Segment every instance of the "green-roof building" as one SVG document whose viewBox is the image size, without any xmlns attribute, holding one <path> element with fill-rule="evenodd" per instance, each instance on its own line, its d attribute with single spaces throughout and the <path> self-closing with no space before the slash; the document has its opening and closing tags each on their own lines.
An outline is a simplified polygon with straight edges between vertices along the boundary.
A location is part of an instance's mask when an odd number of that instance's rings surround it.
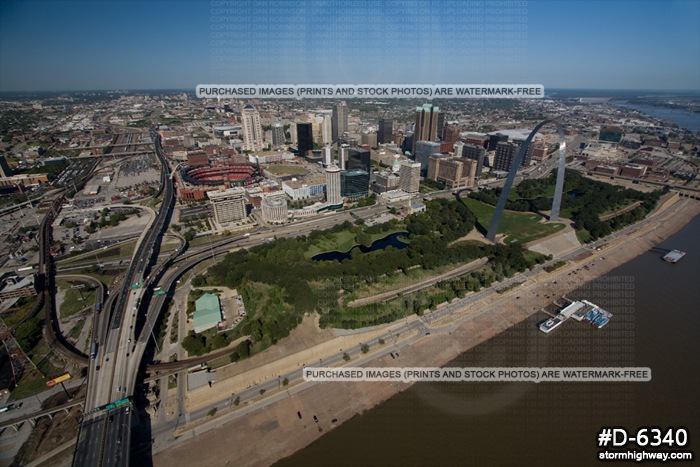
<svg viewBox="0 0 700 467">
<path fill-rule="evenodd" d="M 193 314 L 194 324 L 194 330 L 198 333 L 216 326 L 222 319 L 219 298 L 216 294 L 207 293 L 195 301 L 196 310 Z"/>
</svg>

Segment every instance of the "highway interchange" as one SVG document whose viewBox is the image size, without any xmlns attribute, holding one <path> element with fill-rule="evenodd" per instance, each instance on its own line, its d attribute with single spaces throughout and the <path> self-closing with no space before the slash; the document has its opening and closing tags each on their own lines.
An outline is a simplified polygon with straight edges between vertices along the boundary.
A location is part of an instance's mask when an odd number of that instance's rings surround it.
<svg viewBox="0 0 700 467">
<path fill-rule="evenodd" d="M 173 183 L 166 175 L 171 170 L 162 152 L 159 137 L 153 132 L 157 156 L 161 164 L 161 189 L 163 201 L 156 215 L 137 241 L 137 246 L 119 293 L 111 294 L 96 321 L 94 334 L 98 347 L 97 357 L 89 361 L 88 391 L 83 422 L 76 447 L 73 465 L 129 465 L 130 437 L 121 435 L 129 432 L 132 421 L 131 401 L 136 389 L 137 375 L 158 317 L 171 296 L 180 277 L 195 266 L 214 257 L 239 248 L 247 248 L 268 241 L 272 238 L 306 235 L 315 230 L 323 230 L 343 222 L 371 218 L 387 210 L 386 205 L 374 205 L 349 211 L 329 213 L 319 218 L 268 228 L 261 233 L 224 239 L 185 253 L 180 247 L 149 277 L 150 268 L 156 264 L 161 237 L 167 229 L 174 204 Z M 159 366 L 169 374 L 189 368 L 196 364 L 192 360 Z M 251 389 L 239 395 L 243 398 L 250 397 L 262 390 L 274 389 L 278 383 L 273 381 Z M 425 323 L 420 321 L 406 325 L 404 332 L 412 332 Z M 130 397 L 130 403 L 104 410 L 107 405 Z M 454 196 L 450 190 L 431 194 L 430 198 Z M 173 429 L 169 424 L 163 424 L 154 431 L 154 435 Z M 152 289 L 157 286 L 166 291 L 165 295 L 152 296 Z M 540 177 L 546 175 L 554 165 L 553 161 L 545 170 L 532 175 Z M 343 355 L 331 357 L 326 364 L 337 364 Z M 302 375 L 300 370 L 286 376 L 290 381 Z M 200 418 L 203 414 L 196 412 L 187 415 L 188 420 Z M 158 374 L 158 367 L 150 366 L 148 370 Z M 213 357 L 209 356 L 200 360 L 205 361 Z"/>
<path fill-rule="evenodd" d="M 135 327 L 141 301 L 144 295 L 148 271 L 157 258 L 162 234 L 167 229 L 174 202 L 174 192 L 172 184 L 165 174 L 170 171 L 160 146 L 160 141 L 152 129 L 152 135 L 156 143 L 156 153 L 161 164 L 161 188 L 163 200 L 155 217 L 139 239 L 131 262 L 122 285 L 121 293 L 113 294 L 100 314 L 97 326 L 99 330 L 94 341 L 98 347 L 97 356 L 90 360 L 88 375 L 88 392 L 83 420 L 74 458 L 73 466 L 98 465 L 116 466 L 129 464 L 132 414 L 130 402 L 108 411 L 99 409 L 117 401 L 133 397 L 137 371 L 141 363 L 135 354 Z"/>
<path fill-rule="evenodd" d="M 112 293 L 95 323 L 94 335 L 99 347 L 97 358 L 89 360 L 89 380 L 85 411 L 74 459 L 73 465 L 128 465 L 130 461 L 132 417 L 134 413 L 131 402 L 141 380 L 136 380 L 140 369 L 160 378 L 184 371 L 221 353 L 226 355 L 231 349 L 225 349 L 212 356 L 189 359 L 183 362 L 145 365 L 144 357 L 159 316 L 172 298 L 175 289 L 181 278 L 199 264 L 240 248 L 248 248 L 268 241 L 272 238 L 306 235 L 315 230 L 323 230 L 343 222 L 371 218 L 388 210 L 386 205 L 377 205 L 346 211 L 330 213 L 314 219 L 270 227 L 252 234 L 231 236 L 186 250 L 184 243 L 157 266 L 159 242 L 167 228 L 174 203 L 173 184 L 166 174 L 171 170 L 162 154 L 159 139 L 154 135 L 157 155 L 162 165 L 161 186 L 163 201 L 154 219 L 138 240 L 137 247 L 121 287 L 121 293 Z M 402 346 L 410 345 L 427 333 L 426 325 L 493 293 L 488 289 L 454 302 L 421 319 L 405 323 L 388 334 L 366 342 L 374 348 L 381 338 L 388 343 L 399 334 L 403 335 Z M 231 407 L 232 400 L 223 400 L 183 415 L 183 384 L 178 384 L 179 400 L 178 411 L 190 422 L 204 419 L 212 409 L 222 410 Z M 177 418 L 154 425 L 150 434 L 153 439 L 170 439 L 181 420 Z M 280 381 L 271 380 L 251 387 L 236 395 L 243 400 L 251 400 L 261 393 L 279 388 Z M 295 383 L 294 392 L 315 383 L 301 381 L 302 368 L 279 376 Z M 503 287 L 526 280 L 547 265 L 543 265 L 498 285 Z M 528 170 L 526 177 L 545 177 L 556 164 L 556 157 L 552 157 L 544 170 Z M 343 364 L 341 353 L 325 358 L 322 363 L 326 366 Z M 232 412 L 229 418 L 242 416 L 261 404 L 255 404 Z M 580 248 L 555 261 L 570 259 L 590 249 L 590 245 Z M 423 198 L 454 197 L 453 191 L 431 193 Z M 130 400 L 121 406 L 103 410 L 106 405 L 125 398 Z M 360 347 L 346 350 L 351 356 L 362 357 Z M 158 286 L 167 294 L 154 296 L 152 290 Z M 265 399 L 265 404 L 273 402 L 285 394 Z M 628 228 L 605 240 L 623 235 L 632 228 Z M 386 354 L 396 349 L 388 345 L 382 352 Z M 490 186 L 503 183 L 501 179 Z M 652 215 L 644 224 L 654 220 Z"/>
</svg>

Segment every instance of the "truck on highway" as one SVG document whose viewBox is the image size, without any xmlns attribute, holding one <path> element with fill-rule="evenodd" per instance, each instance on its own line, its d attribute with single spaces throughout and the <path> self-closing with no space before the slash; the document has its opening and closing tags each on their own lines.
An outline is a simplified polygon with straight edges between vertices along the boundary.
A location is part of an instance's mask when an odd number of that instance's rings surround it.
<svg viewBox="0 0 700 467">
<path fill-rule="evenodd" d="M 97 356 L 98 347 L 98 343 L 96 341 L 92 343 L 91 348 L 91 352 L 90 357 L 91 359 L 95 359 Z"/>
<path fill-rule="evenodd" d="M 99 313 L 100 313 L 102 307 L 102 303 L 100 302 L 99 301 L 96 305 L 96 312 Z"/>
</svg>

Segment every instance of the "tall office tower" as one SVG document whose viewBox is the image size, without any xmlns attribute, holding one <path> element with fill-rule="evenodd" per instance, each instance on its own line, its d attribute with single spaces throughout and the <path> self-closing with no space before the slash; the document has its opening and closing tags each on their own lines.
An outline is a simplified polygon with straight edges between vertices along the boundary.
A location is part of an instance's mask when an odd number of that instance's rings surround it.
<svg viewBox="0 0 700 467">
<path fill-rule="evenodd" d="M 411 134 L 407 134 L 400 146 L 401 149 L 403 153 L 410 152 L 413 154 L 414 147 L 413 149 L 414 133 L 409 133 Z"/>
<path fill-rule="evenodd" d="M 323 163 L 326 167 L 331 166 L 333 162 L 332 155 L 332 147 L 328 145 L 327 145 L 322 148 L 322 157 Z"/>
<path fill-rule="evenodd" d="M 297 123 L 296 126 L 297 130 L 297 134 L 298 144 L 297 144 L 299 156 L 306 157 L 313 148 L 313 138 L 312 123 Z"/>
<path fill-rule="evenodd" d="M 333 105 L 332 114 L 332 141 L 337 142 L 342 134 L 347 131 L 348 125 L 348 110 L 345 101 L 341 101 Z"/>
<path fill-rule="evenodd" d="M 415 153 L 415 162 L 421 163 L 421 172 L 424 173 L 428 170 L 428 160 L 430 156 L 436 154 L 440 153 L 440 143 L 433 142 L 427 141 L 420 141 L 416 144 Z"/>
<path fill-rule="evenodd" d="M 261 151 L 263 147 L 263 135 L 259 113 L 252 105 L 248 104 L 244 108 L 242 112 L 242 123 L 244 138 L 243 149 L 253 152 Z"/>
<path fill-rule="evenodd" d="M 495 150 L 500 142 L 507 142 L 508 140 L 508 136 L 500 133 L 495 133 L 497 134 L 493 134 L 489 135 L 488 148 L 486 148 L 490 151 Z"/>
<path fill-rule="evenodd" d="M 370 176 L 368 172 L 362 169 L 349 169 L 351 170 L 341 171 L 341 196 L 352 199 L 356 199 L 368 196 Z"/>
<path fill-rule="evenodd" d="M 449 122 L 444 126 L 443 136 L 442 140 L 447 143 L 454 143 L 458 141 L 460 136 L 460 130 L 458 122 Z"/>
<path fill-rule="evenodd" d="M 296 145 L 298 142 L 297 130 L 297 126 L 295 124 L 291 124 L 289 128 L 290 137 L 290 141 L 292 145 Z"/>
<path fill-rule="evenodd" d="M 362 133 L 361 136 L 361 142 L 363 146 L 368 146 L 372 148 L 376 148 L 377 146 L 377 133 L 373 132 L 368 132 L 366 133 Z"/>
<path fill-rule="evenodd" d="M 326 168 L 326 200 L 329 205 L 334 206 L 341 205 L 343 202 L 341 195 L 341 170 L 335 165 L 331 165 Z"/>
<path fill-rule="evenodd" d="M 421 163 L 406 161 L 402 161 L 400 165 L 399 174 L 399 184 L 400 189 L 408 193 L 416 193 L 419 191 Z"/>
<path fill-rule="evenodd" d="M 345 166 L 346 170 L 361 169 L 369 173 L 371 165 L 370 158 L 370 152 L 359 148 L 349 148 L 347 161 Z"/>
<path fill-rule="evenodd" d="M 465 145 L 463 141 L 458 141 L 454 143 L 453 148 L 453 152 L 455 157 L 462 157 L 463 155 L 463 150 Z"/>
<path fill-rule="evenodd" d="M 444 140 L 445 122 L 445 114 L 443 113 L 439 113 L 437 117 L 437 139 L 442 140 Z"/>
<path fill-rule="evenodd" d="M 332 119 L 330 115 L 326 114 L 323 117 L 323 121 L 321 126 L 322 144 L 330 144 L 333 142 L 332 137 Z"/>
<path fill-rule="evenodd" d="M 314 143 L 318 145 L 323 145 L 322 138 L 322 132 L 323 116 L 320 115 L 312 118 L 311 119 L 313 138 Z"/>
<path fill-rule="evenodd" d="M 461 152 L 461 156 L 469 159 L 477 161 L 476 175 L 477 177 L 481 176 L 486 149 L 482 146 L 477 146 L 468 144 L 463 146 L 463 148 Z M 458 157 L 460 156 L 455 149 L 455 156 Z"/>
<path fill-rule="evenodd" d="M 391 143 L 393 139 L 393 119 L 379 119 L 378 123 L 377 142 L 379 144 L 384 144 Z"/>
<path fill-rule="evenodd" d="M 412 154 L 415 154 L 416 150 L 416 146 L 419 141 L 436 141 L 438 138 L 438 124 L 439 108 L 430 104 L 423 104 L 423 106 L 416 108 L 415 121 L 415 126 L 413 136 Z"/>
<path fill-rule="evenodd" d="M 272 125 L 272 140 L 273 146 L 277 147 L 284 145 L 285 141 L 284 128 L 282 124 L 278 123 Z"/>
<path fill-rule="evenodd" d="M 426 179 L 437 180 L 438 171 L 439 167 L 439 163 L 442 161 L 451 159 L 451 156 L 444 154 L 435 154 L 429 157 L 428 169 L 426 175 Z"/>
<path fill-rule="evenodd" d="M 12 171 L 7 163 L 5 156 L 0 156 L 0 178 L 3 178 L 8 177 L 12 175 Z"/>
<path fill-rule="evenodd" d="M 341 170 L 345 170 L 346 168 L 346 162 L 348 159 L 349 146 L 347 145 L 342 145 L 339 149 L 338 155 L 339 165 L 339 166 Z"/>
<path fill-rule="evenodd" d="M 211 201 L 214 211 L 216 223 L 225 224 L 231 222 L 237 222 L 245 220 L 247 216 L 245 199 L 246 195 L 245 189 L 241 187 L 235 187 L 224 190 L 207 191 L 207 195 Z"/>
<path fill-rule="evenodd" d="M 392 164 L 392 172 L 397 173 L 399 172 L 400 168 L 400 157 L 397 153 L 394 157 L 394 160 Z"/>
</svg>

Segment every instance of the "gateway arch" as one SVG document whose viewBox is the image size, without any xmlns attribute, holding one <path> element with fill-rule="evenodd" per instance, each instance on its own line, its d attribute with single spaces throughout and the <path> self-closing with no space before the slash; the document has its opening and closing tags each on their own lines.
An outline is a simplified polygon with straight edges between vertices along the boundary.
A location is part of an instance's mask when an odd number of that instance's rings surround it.
<svg viewBox="0 0 700 467">
<path fill-rule="evenodd" d="M 566 158 L 566 144 L 563 132 L 563 128 L 557 120 L 549 119 L 540 123 L 534 128 L 525 141 L 512 164 L 493 216 L 491 219 L 487 235 L 488 239 L 495 242 L 496 235 L 509 193 L 517 172 L 527 151 L 532 139 L 543 126 L 549 123 L 553 123 L 556 126 L 559 137 L 559 149 L 558 170 L 554 196 L 550 218 L 550 221 L 555 221 L 559 219 L 559 215 L 564 182 L 564 177 Z"/>
</svg>

